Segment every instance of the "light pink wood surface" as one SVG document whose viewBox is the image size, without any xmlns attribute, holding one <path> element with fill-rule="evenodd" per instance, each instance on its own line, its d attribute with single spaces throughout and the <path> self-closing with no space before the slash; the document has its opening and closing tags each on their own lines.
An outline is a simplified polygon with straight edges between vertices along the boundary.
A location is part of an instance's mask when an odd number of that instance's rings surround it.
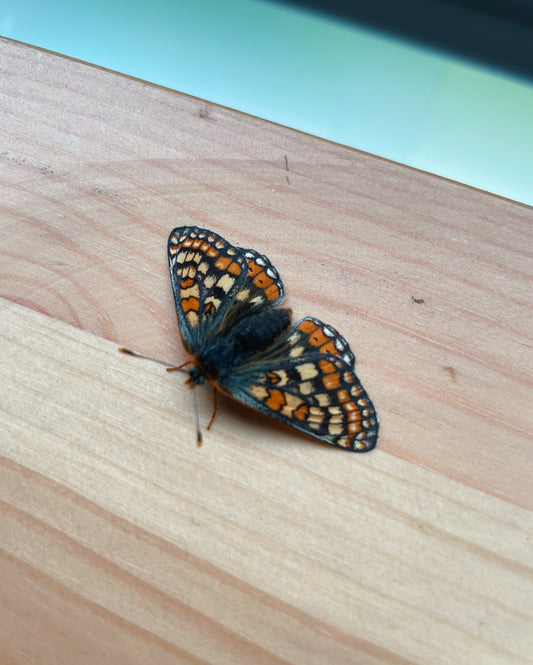
<svg viewBox="0 0 533 665">
<path fill-rule="evenodd" d="M 2 424 L 0 648 L 6 663 L 436 663 L 527 663 L 533 652 L 532 508 L 531 247 L 533 213 L 530 208 L 252 117 L 7 40 L 1 40 L 1 128 L 0 359 L 0 414 Z M 312 314 L 340 329 L 355 351 L 359 376 L 374 401 L 382 427 L 377 449 L 367 455 L 343 454 L 224 398 L 202 449 L 196 449 L 191 396 L 180 375 L 168 375 L 159 365 L 116 353 L 119 344 L 171 363 L 184 362 L 167 269 L 166 242 L 170 229 L 188 223 L 215 230 L 233 243 L 266 253 L 281 274 L 295 317 Z M 211 416 L 211 391 L 206 389 L 199 400 L 203 424 Z"/>
</svg>

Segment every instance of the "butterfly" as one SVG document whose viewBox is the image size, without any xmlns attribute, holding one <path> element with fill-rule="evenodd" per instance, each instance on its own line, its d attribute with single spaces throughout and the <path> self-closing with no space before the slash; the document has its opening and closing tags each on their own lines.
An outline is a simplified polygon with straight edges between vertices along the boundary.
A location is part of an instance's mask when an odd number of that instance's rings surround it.
<svg viewBox="0 0 533 665">
<path fill-rule="evenodd" d="M 267 257 L 254 250 L 233 246 L 217 233 L 194 226 L 183 226 L 172 230 L 168 242 L 168 259 L 179 327 L 184 347 L 191 358 L 188 383 L 192 388 L 209 380 L 219 390 L 240 402 L 330 444 L 350 451 L 363 452 L 371 450 L 377 444 L 378 424 L 375 408 L 355 374 L 355 358 L 346 341 L 333 327 L 309 316 L 291 324 L 291 309 L 280 306 L 285 291 L 279 274 Z M 198 445 L 202 444 L 197 420 Z"/>
</svg>

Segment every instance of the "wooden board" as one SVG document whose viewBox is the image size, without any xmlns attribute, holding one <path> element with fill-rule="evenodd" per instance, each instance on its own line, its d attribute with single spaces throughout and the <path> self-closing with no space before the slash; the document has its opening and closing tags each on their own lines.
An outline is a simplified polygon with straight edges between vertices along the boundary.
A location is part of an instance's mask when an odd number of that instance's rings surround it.
<svg viewBox="0 0 533 665">
<path fill-rule="evenodd" d="M 531 307 L 531 208 L 217 106 L 2 39 L 1 254 L 0 286 L 1 552 L 0 651 L 5 663 L 93 663 L 488 664 L 533 662 L 533 637 Z M 192 223 L 217 231 L 232 242 L 266 253 L 280 272 L 295 316 L 315 315 L 339 329 L 356 352 L 359 376 L 376 404 L 382 427 L 377 450 L 365 455 L 349 454 L 319 443 L 224 398 L 201 450 L 195 444 L 192 398 L 180 374 L 167 374 L 159 364 L 118 354 L 118 344 L 175 364 L 183 361 L 167 268 L 166 240 L 172 227 Z M 202 423 L 211 417 L 211 390 L 199 394 Z"/>
</svg>

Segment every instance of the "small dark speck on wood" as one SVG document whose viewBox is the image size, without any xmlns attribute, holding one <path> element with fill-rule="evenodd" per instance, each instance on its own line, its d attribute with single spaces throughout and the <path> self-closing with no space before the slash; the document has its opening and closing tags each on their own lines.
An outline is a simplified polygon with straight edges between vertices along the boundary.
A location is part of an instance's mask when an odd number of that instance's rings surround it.
<svg viewBox="0 0 533 665">
<path fill-rule="evenodd" d="M 199 114 L 198 114 L 200 118 L 205 119 L 211 119 L 211 115 L 209 110 L 207 106 L 204 106 L 204 107 L 200 109 Z"/>
<path fill-rule="evenodd" d="M 445 366 L 444 368 L 443 366 L 443 370 L 447 372 L 452 380 L 455 382 L 456 382 L 456 371 L 453 367 L 449 366 Z"/>
</svg>

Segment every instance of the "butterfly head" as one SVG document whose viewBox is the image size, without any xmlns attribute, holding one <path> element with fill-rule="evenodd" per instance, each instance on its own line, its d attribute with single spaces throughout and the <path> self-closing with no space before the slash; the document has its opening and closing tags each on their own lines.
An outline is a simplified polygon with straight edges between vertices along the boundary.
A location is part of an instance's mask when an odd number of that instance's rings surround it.
<svg viewBox="0 0 533 665">
<path fill-rule="evenodd" d="M 196 385 L 206 383 L 206 378 L 202 372 L 197 367 L 193 365 L 189 370 L 189 377 L 186 382 L 191 388 L 194 388 Z"/>
</svg>

